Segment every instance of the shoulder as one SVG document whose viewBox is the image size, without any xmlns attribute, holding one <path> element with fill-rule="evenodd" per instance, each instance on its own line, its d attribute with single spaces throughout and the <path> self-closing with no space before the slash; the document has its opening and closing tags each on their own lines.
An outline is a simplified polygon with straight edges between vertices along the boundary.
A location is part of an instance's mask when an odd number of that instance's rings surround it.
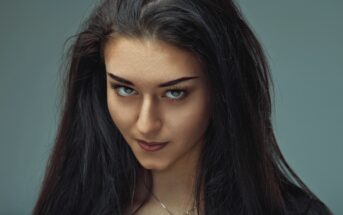
<svg viewBox="0 0 343 215">
<path fill-rule="evenodd" d="M 287 193 L 285 197 L 286 209 L 287 213 L 285 214 L 294 215 L 332 215 L 332 213 L 328 208 L 321 200 L 306 193 L 306 192 L 299 188 L 293 185 L 293 186 L 289 188 Z"/>
<path fill-rule="evenodd" d="M 332 213 L 327 207 L 324 203 L 319 200 L 315 200 L 313 198 L 308 206 L 307 210 L 305 214 L 312 215 L 332 215 Z"/>
<path fill-rule="evenodd" d="M 307 197 L 303 199 L 295 200 L 293 203 L 293 211 L 295 207 L 296 209 L 292 212 L 288 214 L 310 215 L 332 215 L 332 214 L 325 204 L 321 201 L 319 199 L 315 199 L 310 197 Z"/>
</svg>

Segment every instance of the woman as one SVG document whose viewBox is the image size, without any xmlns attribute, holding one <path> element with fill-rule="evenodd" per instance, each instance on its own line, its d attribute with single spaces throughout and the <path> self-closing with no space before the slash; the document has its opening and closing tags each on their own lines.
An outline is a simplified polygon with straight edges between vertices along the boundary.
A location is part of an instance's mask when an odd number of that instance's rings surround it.
<svg viewBox="0 0 343 215">
<path fill-rule="evenodd" d="M 34 214 L 207 214 L 331 214 L 328 208 L 312 193 L 287 164 L 277 145 L 271 123 L 270 73 L 261 47 L 232 1 L 225 0 L 108 0 L 102 2 L 94 11 L 83 27 L 70 50 L 70 62 L 66 79 L 64 107 L 54 148 L 49 161 L 41 193 L 34 209 Z"/>
</svg>

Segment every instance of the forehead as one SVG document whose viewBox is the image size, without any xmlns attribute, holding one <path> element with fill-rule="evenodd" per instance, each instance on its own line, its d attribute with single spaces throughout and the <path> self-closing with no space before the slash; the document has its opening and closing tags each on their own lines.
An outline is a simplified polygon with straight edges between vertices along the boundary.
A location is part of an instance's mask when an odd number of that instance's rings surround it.
<svg viewBox="0 0 343 215">
<path fill-rule="evenodd" d="M 104 53 L 106 72 L 114 74 L 126 78 L 135 82 L 141 82 L 155 84 L 170 80 L 179 78 L 183 76 L 202 76 L 203 74 L 201 64 L 198 60 L 195 55 L 170 44 L 160 41 L 131 39 L 122 37 L 120 38 L 113 38 L 108 41 L 105 46 Z"/>
</svg>

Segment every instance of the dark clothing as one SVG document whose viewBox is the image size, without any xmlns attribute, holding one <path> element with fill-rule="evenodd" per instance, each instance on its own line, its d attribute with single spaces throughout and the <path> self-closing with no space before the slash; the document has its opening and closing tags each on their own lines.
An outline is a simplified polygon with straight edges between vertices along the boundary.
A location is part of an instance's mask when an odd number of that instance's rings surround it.
<svg viewBox="0 0 343 215">
<path fill-rule="evenodd" d="M 320 201 L 309 198 L 304 199 L 292 200 L 291 200 L 289 205 L 288 206 L 287 210 L 287 214 L 292 215 L 318 215 L 332 215 L 332 214 L 325 205 L 321 202 Z"/>
<path fill-rule="evenodd" d="M 332 215 L 333 213 L 328 209 L 324 203 L 319 200 L 318 200 L 313 197 L 312 198 L 307 194 L 303 191 L 298 188 L 293 187 L 288 190 L 290 191 L 286 196 L 286 201 L 287 215 Z"/>
</svg>

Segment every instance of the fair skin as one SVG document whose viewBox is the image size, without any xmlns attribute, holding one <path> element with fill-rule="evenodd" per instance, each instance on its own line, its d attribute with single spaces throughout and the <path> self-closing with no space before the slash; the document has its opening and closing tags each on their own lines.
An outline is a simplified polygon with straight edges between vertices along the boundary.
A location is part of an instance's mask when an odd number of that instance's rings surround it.
<svg viewBox="0 0 343 215">
<path fill-rule="evenodd" d="M 107 78 L 107 102 L 109 111 L 113 121 L 123 136 L 138 161 L 144 169 L 151 170 L 154 183 L 151 191 L 175 214 L 181 214 L 188 209 L 192 208 L 194 199 L 193 192 L 193 187 L 195 180 L 195 169 L 204 141 L 204 134 L 209 124 L 209 88 L 200 63 L 194 55 L 169 44 L 160 41 L 131 39 L 120 37 L 111 39 L 105 44 L 104 56 Z M 152 197 L 137 214 L 168 214 Z M 150 152 L 143 150 L 138 144 L 136 139 L 142 139 L 155 142 L 169 142 L 164 148 L 158 151 Z M 159 88 L 159 84 L 184 77 L 192 77 L 175 85 Z M 117 77 L 130 81 L 131 84 L 120 82 Z M 138 185 L 142 190 L 142 184 Z"/>
</svg>

